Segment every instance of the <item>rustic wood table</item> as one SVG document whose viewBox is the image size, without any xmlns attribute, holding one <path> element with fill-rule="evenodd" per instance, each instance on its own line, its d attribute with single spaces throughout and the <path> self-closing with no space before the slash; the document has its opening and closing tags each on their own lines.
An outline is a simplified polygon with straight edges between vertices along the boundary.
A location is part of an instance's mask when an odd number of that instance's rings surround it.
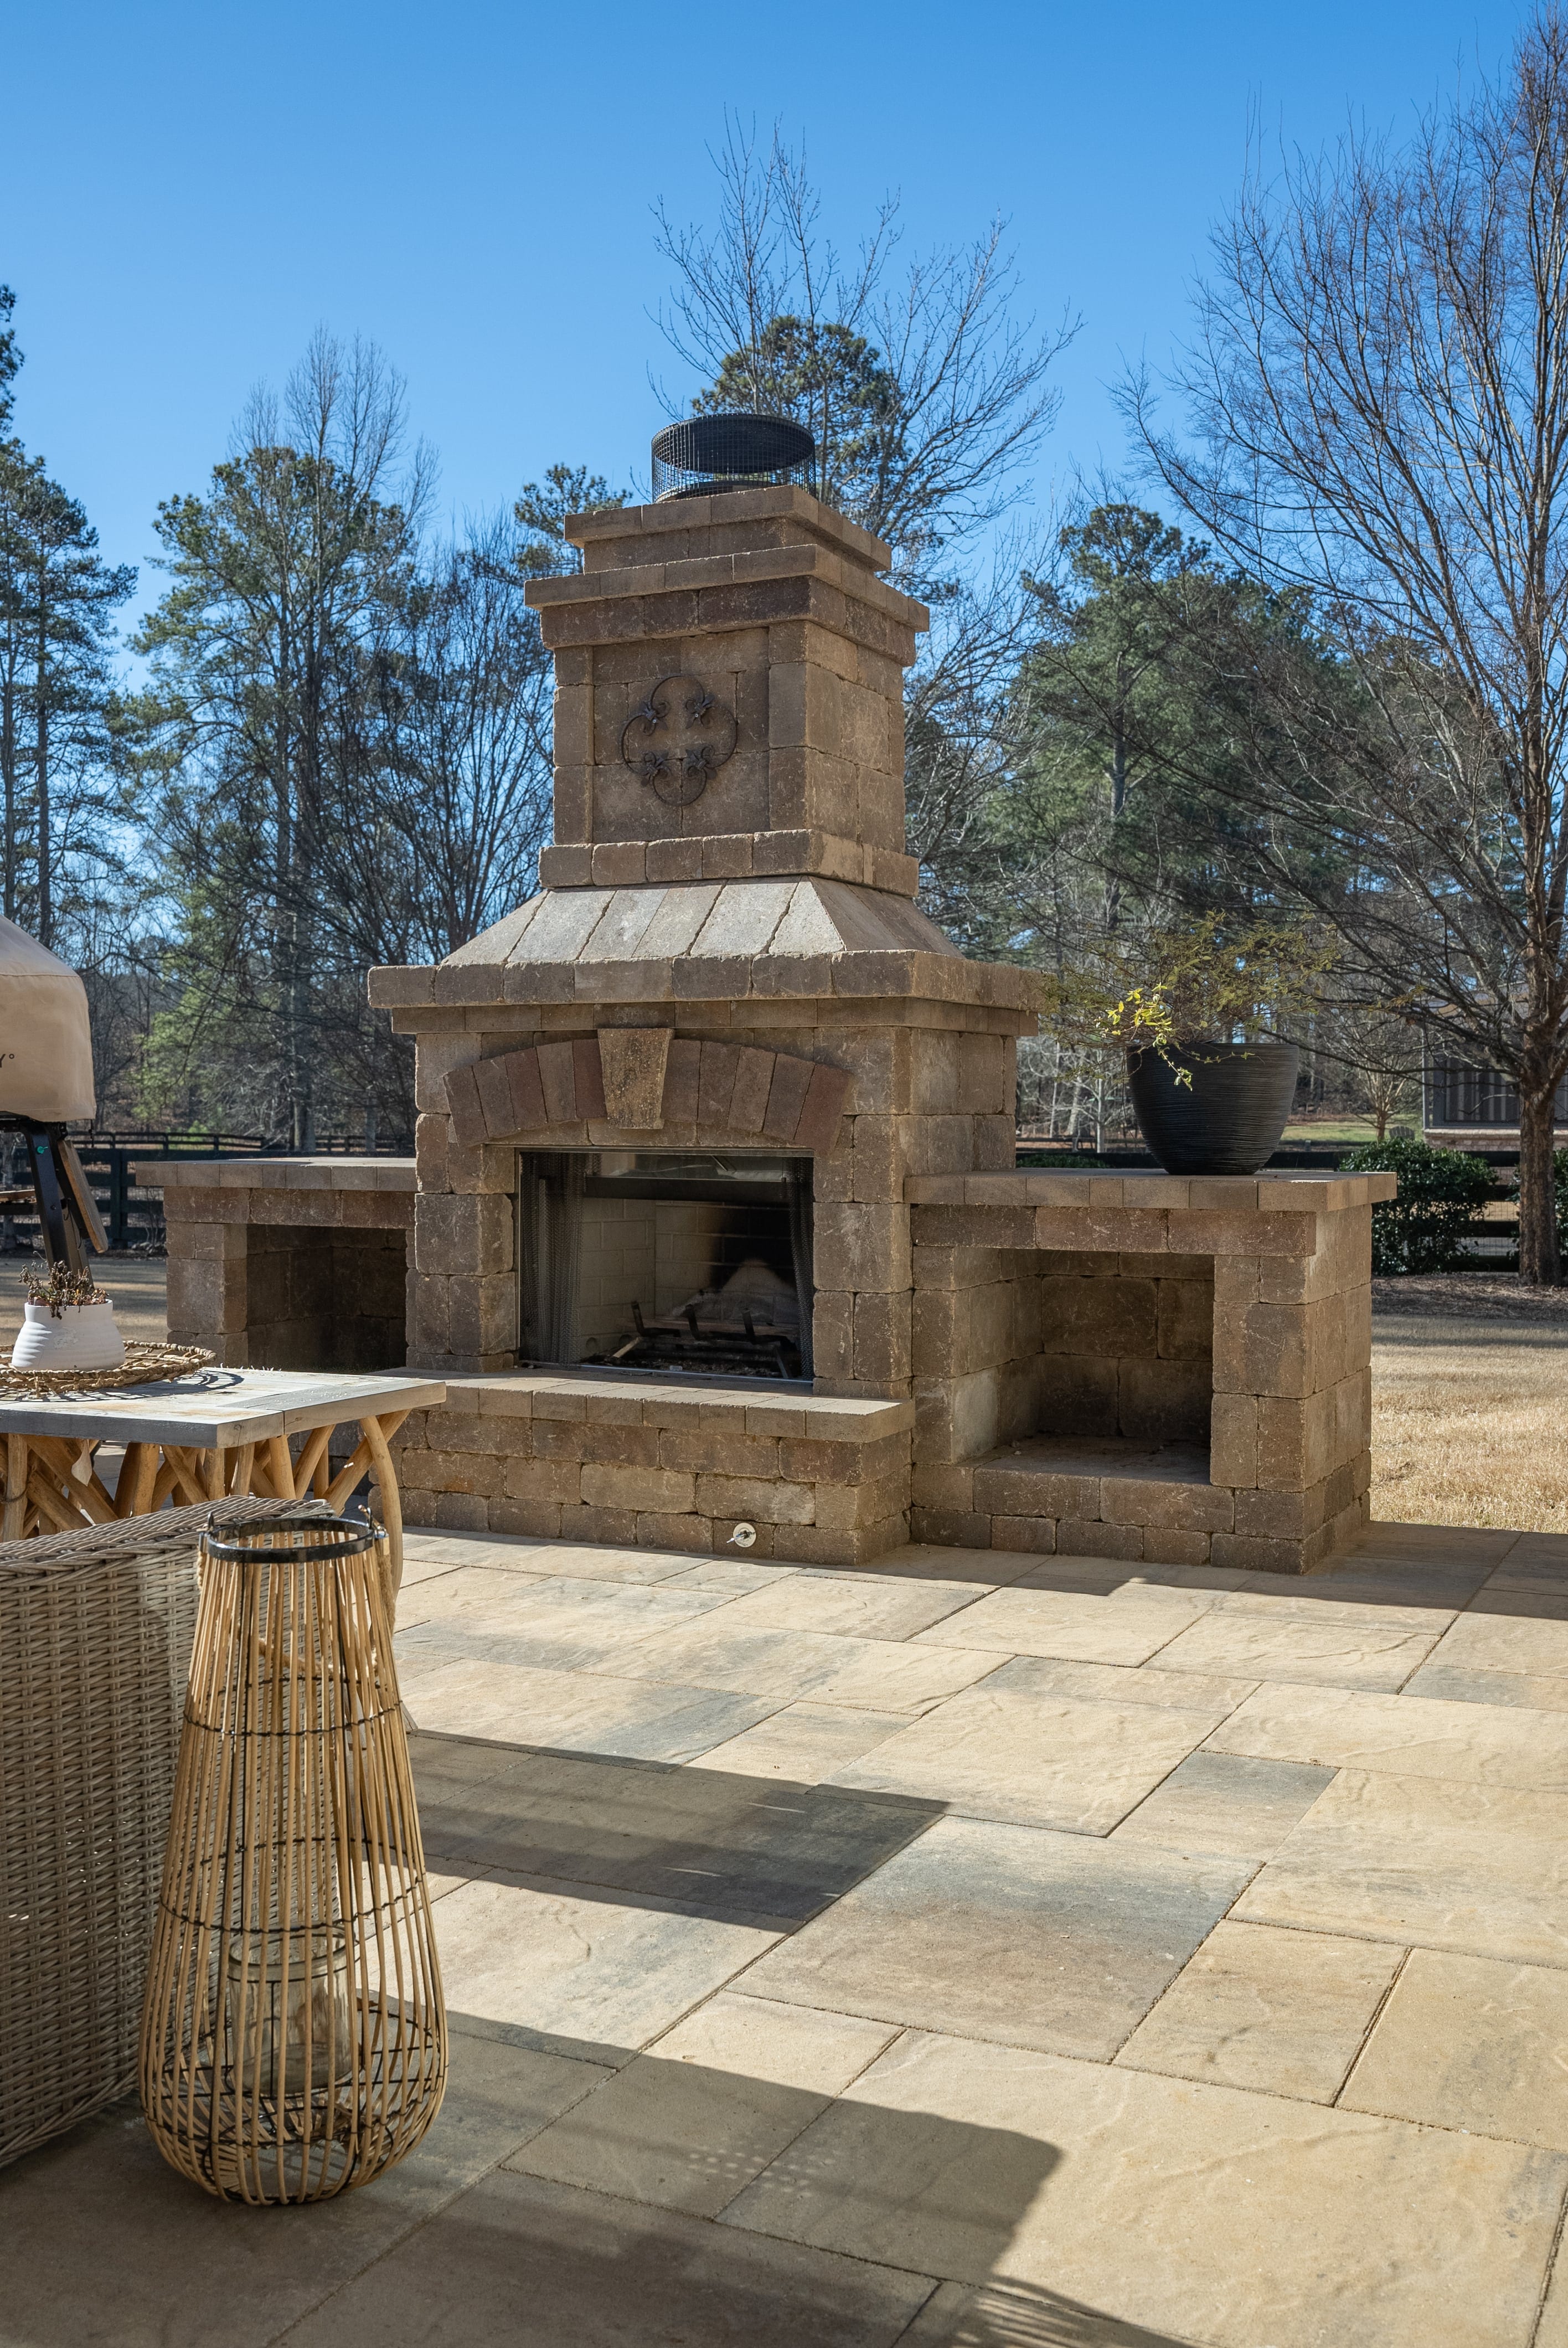
<svg viewBox="0 0 1568 2348">
<path fill-rule="evenodd" d="M 0 1402 L 0 1436 L 5 1441 L 5 1469 L 0 1540 L 112 1522 L 173 1505 L 197 1504 L 225 1494 L 292 1499 L 313 1492 L 339 1509 L 369 1468 L 376 1470 L 396 1583 L 403 1569 L 401 1509 L 388 1440 L 412 1410 L 445 1401 L 444 1384 L 399 1374 L 358 1375 L 213 1366 L 176 1378 L 70 1397 L 7 1398 Z M 329 1446 L 333 1430 L 346 1422 L 358 1425 L 359 1443 L 335 1476 L 329 1471 Z M 126 1447 L 116 1487 L 110 1493 L 97 1471 L 94 1455 L 105 1442 Z"/>
</svg>

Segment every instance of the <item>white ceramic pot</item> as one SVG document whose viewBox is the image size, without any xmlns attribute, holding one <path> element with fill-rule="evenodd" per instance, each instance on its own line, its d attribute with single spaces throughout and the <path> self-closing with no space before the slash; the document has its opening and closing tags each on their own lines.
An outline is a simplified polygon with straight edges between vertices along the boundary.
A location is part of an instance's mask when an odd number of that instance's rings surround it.
<svg viewBox="0 0 1568 2348">
<path fill-rule="evenodd" d="M 125 1360 L 125 1345 L 115 1322 L 113 1301 L 107 1298 L 97 1303 L 63 1306 L 56 1318 L 46 1304 L 26 1302 L 24 1324 L 12 1351 L 11 1366 L 16 1370 L 57 1372 L 119 1367 Z"/>
</svg>

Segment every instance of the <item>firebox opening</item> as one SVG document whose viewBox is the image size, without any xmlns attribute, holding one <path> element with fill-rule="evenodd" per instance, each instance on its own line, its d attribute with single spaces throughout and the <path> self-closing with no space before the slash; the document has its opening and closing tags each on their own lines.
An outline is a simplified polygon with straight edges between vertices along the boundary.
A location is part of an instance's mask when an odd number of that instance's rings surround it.
<svg viewBox="0 0 1568 2348">
<path fill-rule="evenodd" d="M 804 1382 L 812 1378 L 812 1161 L 763 1154 L 540 1152 L 521 1155 L 518 1184 L 519 1359 L 540 1364 L 626 1373 Z"/>
</svg>

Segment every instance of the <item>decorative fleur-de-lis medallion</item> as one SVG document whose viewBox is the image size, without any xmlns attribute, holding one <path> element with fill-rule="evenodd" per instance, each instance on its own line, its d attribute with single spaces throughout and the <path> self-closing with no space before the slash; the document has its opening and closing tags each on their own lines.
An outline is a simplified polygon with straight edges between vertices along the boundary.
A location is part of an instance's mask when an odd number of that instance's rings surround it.
<svg viewBox="0 0 1568 2348">
<path fill-rule="evenodd" d="M 621 759 L 667 805 L 687 805 L 695 801 L 734 751 L 738 727 L 733 712 L 692 675 L 677 675 L 661 679 L 628 721 L 621 737 Z"/>
</svg>

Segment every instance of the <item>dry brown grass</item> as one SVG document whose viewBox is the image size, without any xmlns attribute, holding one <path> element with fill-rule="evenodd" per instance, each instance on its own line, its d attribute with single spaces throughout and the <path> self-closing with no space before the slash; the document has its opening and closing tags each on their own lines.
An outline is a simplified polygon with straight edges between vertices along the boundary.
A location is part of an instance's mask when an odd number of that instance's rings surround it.
<svg viewBox="0 0 1568 2348">
<path fill-rule="evenodd" d="M 1375 1323 L 1372 1378 L 1373 1517 L 1378 1519 L 1568 1532 L 1568 1326 L 1529 1326 L 1491 1319 L 1379 1314 Z"/>
</svg>

